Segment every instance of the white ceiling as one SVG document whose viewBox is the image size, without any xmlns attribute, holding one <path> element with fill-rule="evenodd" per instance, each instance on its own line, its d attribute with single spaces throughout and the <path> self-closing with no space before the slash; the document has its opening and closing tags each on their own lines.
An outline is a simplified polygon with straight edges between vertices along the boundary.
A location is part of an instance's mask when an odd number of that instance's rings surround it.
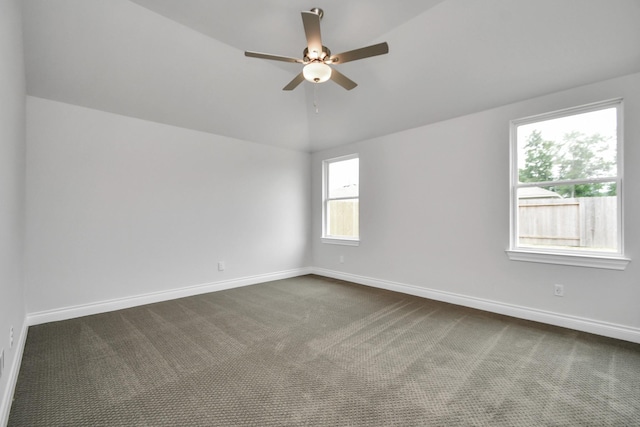
<svg viewBox="0 0 640 427">
<path fill-rule="evenodd" d="M 411 128 L 572 87 L 640 71 L 640 0 L 303 0 L 24 0 L 24 29 L 27 91 L 30 95 L 260 143 L 304 151 L 314 151 Z M 334 54 L 387 40 L 390 54 L 335 66 L 360 85 L 349 92 L 332 82 L 316 85 L 306 82 L 290 93 L 281 90 L 301 69 L 301 65 L 244 57 L 244 49 L 301 58 L 305 43 L 300 11 L 317 7 L 323 8 L 322 41 Z M 314 99 L 320 112 L 315 113 Z"/>
</svg>

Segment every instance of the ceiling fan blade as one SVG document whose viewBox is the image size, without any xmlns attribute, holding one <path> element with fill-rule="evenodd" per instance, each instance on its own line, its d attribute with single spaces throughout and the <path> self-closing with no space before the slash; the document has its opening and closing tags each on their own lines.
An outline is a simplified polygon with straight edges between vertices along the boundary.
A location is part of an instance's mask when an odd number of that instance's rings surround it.
<svg viewBox="0 0 640 427">
<path fill-rule="evenodd" d="M 245 51 L 245 56 L 250 57 L 265 59 L 281 61 L 286 62 L 303 63 L 303 60 L 295 58 L 276 55 L 262 53 L 249 51 Z"/>
<path fill-rule="evenodd" d="M 302 72 L 296 76 L 292 81 L 283 88 L 283 90 L 288 91 L 295 89 L 301 82 L 305 80 L 305 79 Z"/>
<path fill-rule="evenodd" d="M 358 85 L 353 81 L 351 80 L 343 74 L 339 72 L 334 68 L 332 68 L 332 71 L 330 79 L 332 80 L 347 90 L 350 90 L 356 87 Z"/>
<path fill-rule="evenodd" d="M 338 54 L 331 56 L 332 63 L 337 63 L 341 64 L 347 62 L 366 58 L 379 55 L 386 54 L 390 51 L 387 42 L 377 44 L 349 51 Z"/>
<path fill-rule="evenodd" d="M 320 23 L 321 18 L 319 14 L 311 11 L 301 11 L 303 24 L 307 41 L 309 56 L 313 58 L 317 58 L 323 51 L 323 47 L 321 38 Z"/>
</svg>

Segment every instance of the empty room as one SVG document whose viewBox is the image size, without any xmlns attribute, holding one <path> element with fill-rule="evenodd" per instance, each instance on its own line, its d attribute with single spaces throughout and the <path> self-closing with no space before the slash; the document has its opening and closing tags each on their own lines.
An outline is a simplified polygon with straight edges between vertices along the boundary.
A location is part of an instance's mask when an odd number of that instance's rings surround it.
<svg viewBox="0 0 640 427">
<path fill-rule="evenodd" d="M 0 426 L 640 426 L 640 0 L 323 0 L 311 1 L 241 0 L 0 0 Z"/>
</svg>

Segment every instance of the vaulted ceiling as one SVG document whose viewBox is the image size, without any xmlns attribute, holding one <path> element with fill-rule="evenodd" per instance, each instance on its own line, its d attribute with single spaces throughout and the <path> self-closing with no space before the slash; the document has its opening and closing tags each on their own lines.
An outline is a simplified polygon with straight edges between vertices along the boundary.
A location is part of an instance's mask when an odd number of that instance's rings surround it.
<svg viewBox="0 0 640 427">
<path fill-rule="evenodd" d="M 640 0 L 303 0 L 24 0 L 24 39 L 28 94 L 58 101 L 255 142 L 304 151 L 315 151 L 390 133 L 601 80 L 640 71 Z M 390 54 L 338 65 L 340 71 L 359 84 L 350 92 L 330 81 L 322 84 L 302 83 L 294 92 L 281 90 L 301 69 L 301 65 L 244 57 L 244 49 L 300 58 L 306 45 L 300 12 L 315 7 L 325 10 L 321 25 L 323 42 L 334 54 L 384 41 L 389 42 Z"/>
</svg>

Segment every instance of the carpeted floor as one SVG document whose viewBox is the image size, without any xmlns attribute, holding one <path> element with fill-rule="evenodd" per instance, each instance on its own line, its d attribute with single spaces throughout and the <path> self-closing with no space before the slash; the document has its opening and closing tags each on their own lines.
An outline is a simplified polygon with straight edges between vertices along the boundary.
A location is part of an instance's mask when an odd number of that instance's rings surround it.
<svg viewBox="0 0 640 427">
<path fill-rule="evenodd" d="M 633 344 L 315 276 L 306 276 L 32 327 L 29 331 L 8 426 L 457 426 L 640 426 L 640 345 Z"/>
</svg>

